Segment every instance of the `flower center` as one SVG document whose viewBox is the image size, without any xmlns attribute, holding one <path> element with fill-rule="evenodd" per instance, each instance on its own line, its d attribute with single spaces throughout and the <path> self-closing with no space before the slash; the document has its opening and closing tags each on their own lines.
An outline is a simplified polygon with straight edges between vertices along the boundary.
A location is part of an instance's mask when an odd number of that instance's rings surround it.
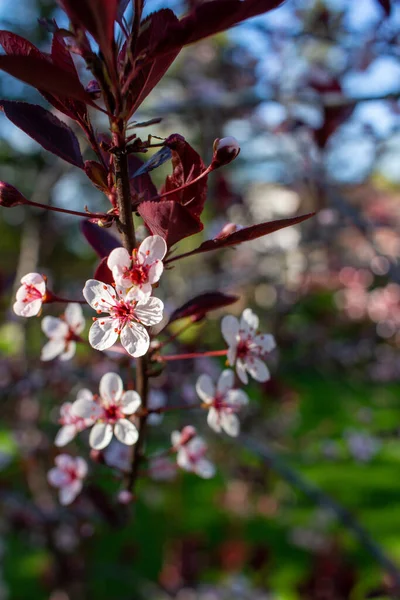
<svg viewBox="0 0 400 600">
<path fill-rule="evenodd" d="M 114 318 L 120 320 L 122 326 L 127 322 L 135 319 L 135 310 L 136 302 L 134 301 L 128 303 L 122 300 L 110 308 L 110 315 Z"/>
<path fill-rule="evenodd" d="M 148 267 L 137 263 L 133 263 L 131 269 L 125 268 L 124 273 L 124 277 L 128 279 L 134 285 L 140 285 L 146 283 L 148 279 Z"/>
<path fill-rule="evenodd" d="M 113 424 L 120 419 L 123 418 L 123 414 L 121 408 L 116 404 L 108 404 L 110 405 L 104 407 L 104 417 L 107 422 Z"/>
<path fill-rule="evenodd" d="M 243 358 L 248 354 L 249 350 L 250 340 L 248 339 L 241 339 L 238 344 L 236 350 L 236 354 L 238 359 Z"/>
<path fill-rule="evenodd" d="M 69 478 L 70 479 L 69 484 L 70 484 L 79 479 L 75 468 L 71 467 L 71 468 L 65 470 L 65 472 Z"/>
<path fill-rule="evenodd" d="M 28 284 L 24 283 L 25 289 L 25 293 L 26 295 L 23 301 L 24 302 L 26 303 L 34 301 L 42 298 L 42 295 L 36 287 L 32 284 Z"/>
</svg>

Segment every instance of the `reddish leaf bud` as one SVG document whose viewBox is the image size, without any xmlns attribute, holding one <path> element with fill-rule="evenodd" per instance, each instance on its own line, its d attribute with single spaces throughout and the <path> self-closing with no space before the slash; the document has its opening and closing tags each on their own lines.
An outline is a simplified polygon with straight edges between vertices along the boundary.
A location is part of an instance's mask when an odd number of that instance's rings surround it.
<svg viewBox="0 0 400 600">
<path fill-rule="evenodd" d="M 216 169 L 233 161 L 238 155 L 240 151 L 240 147 L 237 140 L 234 137 L 231 136 L 215 140 L 213 148 L 214 152 L 213 159 L 211 165 L 212 169 Z"/>
<path fill-rule="evenodd" d="M 14 207 L 19 205 L 28 204 L 28 200 L 13 186 L 5 182 L 0 181 L 0 206 L 8 208 Z"/>
<path fill-rule="evenodd" d="M 235 232 L 241 228 L 237 225 L 233 223 L 226 223 L 217 235 L 215 239 L 221 239 Z"/>
</svg>

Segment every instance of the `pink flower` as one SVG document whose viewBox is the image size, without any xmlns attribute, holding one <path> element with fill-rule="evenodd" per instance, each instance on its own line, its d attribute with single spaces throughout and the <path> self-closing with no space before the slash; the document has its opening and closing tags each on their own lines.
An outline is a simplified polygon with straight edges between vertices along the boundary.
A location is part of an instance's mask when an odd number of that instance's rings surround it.
<svg viewBox="0 0 400 600">
<path fill-rule="evenodd" d="M 229 365 L 234 366 L 236 363 L 236 371 L 241 381 L 246 384 L 248 383 L 248 377 L 247 372 L 257 381 L 264 382 L 270 379 L 270 373 L 263 361 L 268 353 L 270 353 L 276 346 L 275 340 L 273 336 L 269 334 L 257 334 L 257 330 L 259 325 L 259 320 L 257 316 L 251 309 L 248 308 L 243 311 L 240 321 L 232 315 L 225 316 L 221 322 L 222 334 L 229 347 L 227 356 Z"/>
<path fill-rule="evenodd" d="M 85 460 L 80 457 L 75 458 L 66 454 L 60 454 L 55 459 L 56 467 L 49 471 L 47 476 L 49 484 L 55 487 L 59 488 L 59 499 L 61 504 L 67 505 L 72 503 L 81 491 L 82 487 L 82 480 L 87 476 L 87 464 Z"/>
<path fill-rule="evenodd" d="M 60 419 L 59 421 L 62 426 L 58 432 L 55 439 L 55 445 L 58 447 L 63 447 L 73 440 L 78 433 L 89 427 L 94 423 L 93 419 L 84 419 L 73 413 L 73 403 L 63 403 L 60 408 Z M 83 389 L 78 392 L 77 400 L 88 397 L 92 398 L 92 394 L 88 389 Z"/>
<path fill-rule="evenodd" d="M 21 278 L 21 282 L 22 286 L 17 290 L 16 297 L 16 301 L 13 306 L 14 311 L 18 316 L 29 317 L 36 316 L 40 312 L 46 293 L 46 285 L 44 277 L 37 273 L 30 273 Z"/>
<path fill-rule="evenodd" d="M 163 302 L 157 298 L 153 297 L 137 299 L 134 288 L 128 291 L 121 288 L 115 288 L 96 280 L 91 279 L 86 282 L 83 293 L 87 302 L 99 313 L 109 313 L 110 316 L 96 319 L 89 332 L 89 342 L 96 350 L 104 350 L 110 348 L 120 336 L 122 345 L 129 354 L 134 357 L 139 357 L 145 355 L 150 345 L 150 338 L 145 326 L 151 326 L 160 322 L 163 317 Z"/>
<path fill-rule="evenodd" d="M 113 275 L 116 284 L 124 288 L 134 288 L 138 298 L 147 297 L 151 295 L 153 285 L 159 281 L 163 271 L 163 264 L 162 260 L 166 254 L 167 248 L 165 240 L 160 235 L 148 236 L 143 242 L 138 249 L 134 249 L 131 256 L 125 248 L 116 248 L 110 253 L 107 264 Z"/>
<path fill-rule="evenodd" d="M 173 447 L 177 452 L 177 463 L 179 467 L 186 471 L 194 473 L 203 478 L 207 479 L 213 477 L 215 470 L 215 465 L 205 457 L 207 450 L 207 445 L 203 439 L 195 433 L 194 427 L 185 427 L 181 432 L 177 431 L 173 432 L 171 438 Z"/>
<path fill-rule="evenodd" d="M 41 361 L 50 361 L 58 356 L 63 361 L 71 359 L 74 355 L 76 350 L 76 340 L 85 327 L 85 323 L 81 306 L 75 303 L 68 304 L 64 314 L 61 318 L 57 318 L 50 316 L 44 317 L 41 324 L 42 329 L 49 339 L 42 349 L 41 356 Z"/>
<path fill-rule="evenodd" d="M 139 394 L 133 390 L 124 392 L 122 379 L 115 373 L 107 373 L 101 378 L 99 387 L 100 397 L 95 399 L 90 393 L 76 400 L 73 405 L 72 410 L 75 415 L 84 419 L 91 419 L 95 424 L 91 431 L 89 439 L 90 446 L 96 450 L 100 450 L 108 446 L 114 434 L 119 441 L 127 445 L 134 445 L 138 438 L 138 432 L 135 426 L 125 416 L 134 414 L 142 404 Z"/>
<path fill-rule="evenodd" d="M 165 456 L 159 456 L 151 459 L 149 463 L 148 472 L 149 476 L 155 481 L 170 481 L 174 479 L 177 473 L 177 465 Z"/>
<path fill-rule="evenodd" d="M 240 428 L 240 423 L 236 413 L 240 408 L 248 403 L 248 396 L 241 390 L 237 389 L 233 389 L 234 383 L 234 372 L 228 369 L 221 372 L 216 388 L 210 376 L 205 374 L 201 375 L 198 380 L 196 386 L 196 391 L 203 402 L 207 404 L 209 408 L 207 420 L 210 427 L 219 434 L 223 429 L 227 434 L 235 437 L 239 434 Z"/>
</svg>

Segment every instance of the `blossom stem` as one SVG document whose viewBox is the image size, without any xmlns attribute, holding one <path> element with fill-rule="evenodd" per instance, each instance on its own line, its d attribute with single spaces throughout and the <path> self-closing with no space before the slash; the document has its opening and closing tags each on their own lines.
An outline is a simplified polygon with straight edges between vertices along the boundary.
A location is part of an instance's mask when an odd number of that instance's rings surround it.
<svg viewBox="0 0 400 600">
<path fill-rule="evenodd" d="M 159 344 L 158 349 L 159 350 L 163 348 L 167 345 L 171 343 L 173 341 L 188 329 L 195 324 L 195 321 L 191 320 L 174 333 L 171 334 L 169 338 Z"/>
<path fill-rule="evenodd" d="M 107 218 L 107 219 L 111 216 L 106 213 L 97 213 L 74 211 L 70 210 L 61 208 L 32 201 L 28 200 L 24 203 L 34 207 L 35 207 L 56 212 L 64 213 L 76 216 L 87 218 L 94 218 L 103 219 Z"/>
<path fill-rule="evenodd" d="M 182 360 L 198 358 L 205 357 L 211 357 L 226 356 L 228 351 L 229 350 L 218 350 L 216 351 L 209 351 L 197 353 L 180 354 L 163 356 L 160 358 L 164 361 L 169 361 Z"/>
<path fill-rule="evenodd" d="M 75 303 L 85 305 L 87 304 L 86 300 L 82 299 L 82 300 L 75 299 L 71 299 L 63 298 L 52 293 L 49 295 L 49 299 L 45 300 L 46 303 Z"/>
</svg>

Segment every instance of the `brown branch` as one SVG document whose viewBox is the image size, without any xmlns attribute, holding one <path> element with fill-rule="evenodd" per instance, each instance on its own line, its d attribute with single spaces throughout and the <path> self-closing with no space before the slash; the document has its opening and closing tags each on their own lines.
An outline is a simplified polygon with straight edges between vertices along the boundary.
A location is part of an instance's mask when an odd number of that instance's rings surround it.
<svg viewBox="0 0 400 600">
<path fill-rule="evenodd" d="M 126 250 L 131 254 L 136 245 L 135 232 L 132 211 L 132 201 L 131 197 L 126 149 L 126 141 L 125 134 L 119 133 L 113 134 L 113 141 L 116 147 L 113 155 L 114 159 L 115 179 L 119 217 L 118 225 L 120 230 L 122 243 Z M 133 453 L 131 467 L 130 471 L 126 478 L 126 484 L 128 489 L 133 489 L 138 475 L 141 462 L 143 458 L 143 449 L 147 416 L 145 413 L 139 420 L 139 427 L 138 425 L 139 437 L 137 442 L 133 449 Z M 148 385 L 147 366 L 147 358 L 144 356 L 136 359 L 136 390 L 141 398 L 143 409 L 147 408 Z"/>
</svg>

